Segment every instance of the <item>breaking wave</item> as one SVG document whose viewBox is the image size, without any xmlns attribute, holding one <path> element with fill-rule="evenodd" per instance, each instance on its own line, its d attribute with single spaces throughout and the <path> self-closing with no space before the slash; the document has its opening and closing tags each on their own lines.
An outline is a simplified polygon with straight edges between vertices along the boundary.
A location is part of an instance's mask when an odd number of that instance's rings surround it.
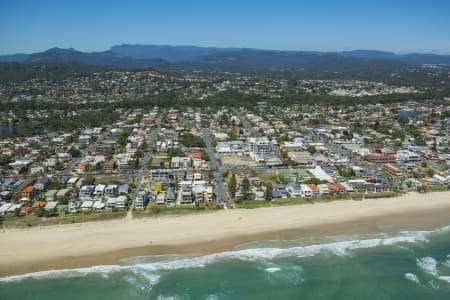
<svg viewBox="0 0 450 300">
<path fill-rule="evenodd" d="M 350 254 L 352 250 L 372 248 L 407 243 L 427 242 L 430 235 L 448 232 L 450 230 L 450 226 L 430 231 L 404 231 L 390 236 L 385 234 L 379 235 L 372 235 L 372 238 L 366 238 L 320 244 L 284 248 L 270 247 L 261 247 L 250 249 L 237 250 L 213 254 L 197 256 L 175 256 L 165 257 L 164 261 L 140 262 L 136 264 L 118 265 L 105 265 L 82 268 L 70 269 L 51 270 L 4 277 L 0 278 L 0 283 L 18 281 L 26 279 L 44 279 L 76 277 L 80 277 L 93 274 L 97 274 L 108 277 L 110 273 L 130 272 L 144 276 L 152 286 L 158 282 L 159 277 L 156 273 L 160 271 L 174 270 L 192 268 L 200 268 L 210 264 L 226 261 L 234 260 L 243 261 L 264 261 L 278 258 L 295 257 L 309 257 L 324 253 L 341 256 Z M 417 263 L 423 270 L 433 275 L 437 275 L 436 265 L 430 258 L 417 259 Z M 277 271 L 274 269 L 266 269 L 267 273 Z M 442 281 L 448 278 L 441 278 Z"/>
</svg>

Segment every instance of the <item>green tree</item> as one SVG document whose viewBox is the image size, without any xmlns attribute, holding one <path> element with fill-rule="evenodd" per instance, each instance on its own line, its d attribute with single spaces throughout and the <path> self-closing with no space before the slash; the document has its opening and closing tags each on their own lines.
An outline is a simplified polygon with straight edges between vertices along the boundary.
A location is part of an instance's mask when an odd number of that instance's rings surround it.
<svg viewBox="0 0 450 300">
<path fill-rule="evenodd" d="M 58 202 L 59 204 L 63 205 L 67 205 L 69 201 L 69 197 L 65 196 L 64 196 L 60 198 Z"/>
<path fill-rule="evenodd" d="M 93 185 L 95 181 L 95 178 L 93 176 L 89 175 L 88 175 L 85 177 L 84 178 L 82 182 L 82 185 Z"/>
<path fill-rule="evenodd" d="M 241 183 L 241 191 L 243 195 L 243 200 L 247 200 L 248 198 L 248 193 L 250 189 L 250 185 L 249 181 L 247 177 L 244 177 Z"/>
<path fill-rule="evenodd" d="M 207 161 L 211 160 L 210 159 L 208 153 L 206 151 L 202 151 L 201 154 L 201 159 Z"/>
<path fill-rule="evenodd" d="M 309 146 L 308 145 L 307 150 L 310 154 L 314 154 L 316 152 L 316 148 L 313 146 Z"/>
<path fill-rule="evenodd" d="M 71 147 L 68 151 L 69 154 L 73 157 L 80 157 L 81 155 L 81 151 L 73 147 Z"/>
<path fill-rule="evenodd" d="M 235 174 L 233 174 L 232 172 L 231 177 L 228 183 L 228 191 L 231 198 L 235 198 L 236 192 L 236 188 L 237 186 Z"/>
<path fill-rule="evenodd" d="M 273 196 L 273 188 L 271 183 L 267 183 L 266 188 L 264 195 L 265 200 L 267 201 L 271 201 Z"/>
</svg>

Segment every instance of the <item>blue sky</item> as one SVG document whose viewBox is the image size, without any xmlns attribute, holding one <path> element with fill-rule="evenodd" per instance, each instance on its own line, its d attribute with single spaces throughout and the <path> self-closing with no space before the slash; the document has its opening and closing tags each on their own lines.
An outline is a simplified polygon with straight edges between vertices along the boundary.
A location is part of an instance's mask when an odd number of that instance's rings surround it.
<svg viewBox="0 0 450 300">
<path fill-rule="evenodd" d="M 84 51 L 100 51 L 108 49 L 113 45 L 122 43 L 141 44 L 156 44 L 262 48 L 269 49 L 339 51 L 353 49 L 373 49 L 400 52 L 425 52 L 450 53 L 450 1 L 446 0 L 399 0 L 349 1 L 345 0 L 275 1 L 234 1 L 204 1 L 186 0 L 182 1 L 92 0 L 0 0 L 0 54 L 27 53 L 42 51 L 52 47 L 73 48 Z"/>
</svg>

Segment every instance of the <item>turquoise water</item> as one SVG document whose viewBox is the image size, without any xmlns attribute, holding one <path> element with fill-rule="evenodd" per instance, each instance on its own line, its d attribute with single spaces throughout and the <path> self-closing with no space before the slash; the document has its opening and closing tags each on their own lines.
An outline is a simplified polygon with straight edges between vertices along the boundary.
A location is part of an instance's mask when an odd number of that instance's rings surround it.
<svg viewBox="0 0 450 300">
<path fill-rule="evenodd" d="M 407 231 L 384 234 L 342 236 L 286 241 L 265 241 L 249 244 L 232 251 L 208 255 L 139 257 L 125 261 L 118 265 L 102 266 L 69 270 L 49 271 L 0 278 L 0 299 L 106 299 L 110 300 L 119 299 L 365 299 L 450 299 L 450 226 L 430 231 Z"/>
</svg>

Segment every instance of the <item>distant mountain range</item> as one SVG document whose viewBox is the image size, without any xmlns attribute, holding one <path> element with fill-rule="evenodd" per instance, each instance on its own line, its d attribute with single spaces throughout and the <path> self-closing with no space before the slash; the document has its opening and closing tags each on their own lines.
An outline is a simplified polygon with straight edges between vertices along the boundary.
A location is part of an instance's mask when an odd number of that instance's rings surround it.
<svg viewBox="0 0 450 300">
<path fill-rule="evenodd" d="M 45 64 L 74 64 L 101 67 L 131 69 L 155 68 L 161 70 L 179 71 L 230 72 L 279 72 L 311 74 L 350 74 L 363 78 L 373 78 L 375 73 L 385 76 L 424 64 L 441 64 L 450 65 L 450 55 L 422 54 L 397 54 L 390 52 L 367 50 L 359 50 L 339 52 L 291 51 L 266 50 L 242 48 L 223 48 L 184 46 L 150 45 L 137 45 L 121 44 L 101 52 L 83 52 L 71 49 L 52 48 L 46 51 L 30 54 L 17 54 L 0 56 L 0 62 L 38 65 Z M 10 69 L 14 67 L 10 65 Z"/>
</svg>

